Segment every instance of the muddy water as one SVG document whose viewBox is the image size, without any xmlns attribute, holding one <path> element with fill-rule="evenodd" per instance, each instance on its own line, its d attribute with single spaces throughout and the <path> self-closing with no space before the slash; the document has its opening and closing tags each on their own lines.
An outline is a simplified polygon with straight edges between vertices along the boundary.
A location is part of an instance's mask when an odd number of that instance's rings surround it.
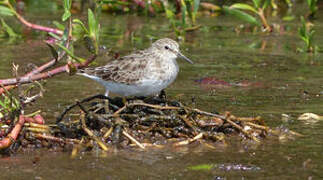
<svg viewBox="0 0 323 180">
<path fill-rule="evenodd" d="M 0 179 L 145 179 L 242 179 L 246 178 L 269 179 L 306 179 L 310 177 L 316 179 L 323 178 L 322 128 L 323 122 L 311 123 L 305 123 L 297 120 L 297 116 L 305 112 L 311 112 L 323 115 L 323 57 L 319 54 L 315 56 L 295 53 L 296 48 L 303 45 L 297 36 L 296 30 L 298 25 L 294 23 L 284 23 L 289 30 L 283 34 L 277 34 L 265 35 L 249 33 L 242 33 L 238 34 L 233 30 L 239 22 L 228 17 L 201 17 L 199 23 L 207 25 L 199 31 L 188 34 L 186 43 L 181 44 L 183 53 L 195 61 L 194 66 L 178 59 L 181 71 L 176 82 L 166 89 L 169 98 L 178 99 L 204 110 L 221 112 L 230 111 L 235 115 L 248 116 L 263 116 L 269 126 L 277 127 L 281 126 L 302 133 L 305 137 L 280 141 L 271 137 L 260 144 L 241 144 L 239 139 L 231 139 L 227 146 L 220 146 L 213 150 L 193 145 L 189 148 L 179 149 L 156 150 L 149 152 L 145 152 L 129 150 L 108 154 L 102 154 L 98 152 L 83 154 L 74 159 L 69 159 L 69 153 L 58 153 L 41 150 L 34 152 L 22 152 L 10 158 L 1 158 Z M 122 16 L 114 16 L 104 15 L 102 19 L 102 44 L 113 51 L 124 55 L 135 49 L 141 49 L 149 46 L 151 37 L 159 38 L 171 35 L 166 20 L 159 18 L 149 18 L 126 15 Z M 86 96 L 104 92 L 103 88 L 88 79 L 76 76 L 60 75 L 46 82 L 46 94 L 32 108 L 42 110 L 48 122 L 55 122 L 55 116 L 67 105 Z M 28 71 L 26 63 L 33 63 L 39 65 L 47 61 L 50 53 L 44 44 L 28 30 L 24 29 L 24 33 L 29 34 L 27 38 L 9 43 L 5 40 L 0 40 L 0 78 L 11 77 L 11 63 L 19 63 L 22 71 Z M 315 40 L 319 46 L 323 39 L 322 18 L 323 12 L 315 22 L 317 28 Z M 212 165 L 212 170 L 190 170 L 190 167 L 202 164 Z M 104 52 L 98 60 L 98 64 L 105 64 L 109 56 Z M 29 17 L 39 23 L 48 24 L 47 18 Z M 282 113 L 290 115 L 290 120 L 282 121 L 281 117 Z M 85 53 L 80 45 L 80 53 Z M 49 17 L 58 19 L 58 15 Z"/>
</svg>

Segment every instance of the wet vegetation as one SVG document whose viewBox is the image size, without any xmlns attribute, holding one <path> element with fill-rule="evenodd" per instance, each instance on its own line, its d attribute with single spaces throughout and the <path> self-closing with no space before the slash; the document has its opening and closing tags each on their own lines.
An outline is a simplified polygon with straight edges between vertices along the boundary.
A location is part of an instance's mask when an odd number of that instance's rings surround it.
<svg viewBox="0 0 323 180">
<path fill-rule="evenodd" d="M 100 95 L 86 98 L 66 107 L 64 111 L 60 113 L 55 123 L 53 119 L 48 119 L 35 107 L 37 101 L 46 93 L 46 86 L 56 75 L 65 74 L 65 80 L 76 74 L 77 70 L 93 65 L 97 65 L 96 60 L 107 51 L 107 47 L 102 45 L 105 34 L 102 33 L 102 14 L 109 14 L 113 17 L 127 15 L 136 15 L 148 18 L 159 18 L 164 20 L 168 25 L 166 36 L 176 39 L 183 44 L 190 41 L 196 36 L 202 36 L 206 32 L 234 31 L 238 37 L 243 35 L 248 37 L 248 46 L 241 44 L 242 48 L 253 48 L 261 52 L 268 48 L 267 40 L 277 36 L 289 38 L 290 34 L 297 34 L 298 38 L 292 39 L 297 45 L 287 45 L 283 48 L 288 48 L 289 52 L 297 53 L 312 60 L 316 57 L 320 57 L 321 49 L 317 39 L 316 26 L 320 4 L 318 0 L 290 1 L 266 0 L 216 1 L 182 0 L 171 1 L 163 0 L 153 0 L 149 1 L 141 0 L 66 0 L 49 2 L 39 5 L 51 7 L 61 14 L 60 18 L 43 25 L 28 21 L 24 14 L 25 9 L 35 6 L 34 1 L 0 0 L 0 39 L 12 44 L 25 40 L 29 35 L 16 26 L 25 26 L 33 30 L 39 38 L 44 39 L 51 56 L 51 60 L 22 74 L 19 65 L 12 64 L 12 77 L 7 79 L 0 78 L 0 147 L 3 155 L 11 155 L 17 152 L 42 148 L 58 151 L 69 151 L 75 159 L 81 152 L 107 151 L 111 153 L 118 149 L 162 149 L 168 147 L 176 148 L 184 146 L 190 147 L 195 143 L 212 150 L 227 144 L 231 137 L 236 138 L 243 142 L 241 146 L 248 144 L 258 144 L 270 138 L 280 141 L 294 139 L 303 135 L 283 126 L 276 128 L 268 126 L 266 119 L 258 116 L 252 117 L 242 117 L 234 116 L 230 112 L 218 113 L 196 108 L 187 102 L 160 97 L 156 98 L 133 98 L 123 99 L 118 97 L 110 98 Z M 236 88 L 266 88 L 264 83 L 241 81 L 235 83 L 213 77 L 205 77 L 195 81 L 203 89 L 210 90 L 208 96 L 217 96 L 219 92 L 215 87 Z M 133 42 L 140 42 L 144 39 L 154 40 L 158 38 L 152 34 L 145 34 L 144 38 L 136 36 L 134 32 L 140 25 L 133 22 L 124 33 L 120 33 L 114 37 L 116 43 L 125 40 Z M 187 168 L 192 171 L 211 170 L 217 167 L 222 169 L 229 168 L 233 169 L 259 171 L 258 167 L 238 165 L 227 165 L 201 164 Z M 203 24 L 203 17 L 216 22 L 229 17 L 236 23 L 234 28 L 230 28 L 225 25 L 210 26 Z M 308 122 L 317 122 L 321 120 L 322 116 L 314 114 L 304 114 L 298 119 Z M 304 89 L 303 97 L 322 97 L 322 91 L 316 95 L 309 94 Z M 254 69 L 266 68 L 272 62 L 265 62 Z M 291 119 L 290 115 L 282 114 L 282 119 L 287 121 Z M 297 6 L 304 6 L 301 13 L 297 11 Z M 301 81 L 301 77 L 292 77 L 295 82 Z M 281 65 L 281 69 L 294 68 Z M 113 58 L 118 58 L 119 54 L 115 53 Z M 245 63 L 242 68 L 251 66 Z M 251 116 L 257 113 L 250 112 Z M 115 29 L 121 28 L 116 25 Z"/>
</svg>

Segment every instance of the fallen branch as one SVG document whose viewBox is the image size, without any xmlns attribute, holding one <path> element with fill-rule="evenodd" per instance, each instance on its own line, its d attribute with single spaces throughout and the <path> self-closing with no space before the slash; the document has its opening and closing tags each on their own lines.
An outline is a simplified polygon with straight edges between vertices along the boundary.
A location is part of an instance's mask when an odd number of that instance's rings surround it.
<svg viewBox="0 0 323 180">
<path fill-rule="evenodd" d="M 4 86 L 22 84 L 31 83 L 31 82 L 45 79 L 50 78 L 59 74 L 66 72 L 70 72 L 70 66 L 68 65 L 63 65 L 65 66 L 61 66 L 49 71 L 42 73 L 35 74 L 30 76 L 25 76 L 18 79 L 20 80 L 17 80 L 17 78 L 6 79 L 4 80 L 0 80 L 0 86 Z M 78 69 L 81 68 L 88 66 L 92 61 L 96 59 L 96 55 L 92 55 L 91 57 L 87 59 L 84 63 L 74 63 L 71 65 Z"/>
</svg>

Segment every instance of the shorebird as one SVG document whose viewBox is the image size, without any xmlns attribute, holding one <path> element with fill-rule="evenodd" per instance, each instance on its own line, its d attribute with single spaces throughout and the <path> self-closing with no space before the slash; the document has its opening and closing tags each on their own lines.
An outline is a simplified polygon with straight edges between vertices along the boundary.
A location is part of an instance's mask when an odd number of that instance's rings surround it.
<svg viewBox="0 0 323 180">
<path fill-rule="evenodd" d="M 179 71 L 179 67 L 176 60 L 179 57 L 184 59 L 193 65 L 193 62 L 182 54 L 179 49 L 179 44 L 173 40 L 168 38 L 164 38 L 156 41 L 147 49 L 137 52 L 131 54 L 112 61 L 103 66 L 91 68 L 87 68 L 80 70 L 78 74 L 88 77 L 98 82 L 104 86 L 106 90 L 104 95 L 108 96 L 110 92 L 123 96 L 144 96 L 157 95 L 162 90 L 172 83 L 176 78 Z"/>
</svg>

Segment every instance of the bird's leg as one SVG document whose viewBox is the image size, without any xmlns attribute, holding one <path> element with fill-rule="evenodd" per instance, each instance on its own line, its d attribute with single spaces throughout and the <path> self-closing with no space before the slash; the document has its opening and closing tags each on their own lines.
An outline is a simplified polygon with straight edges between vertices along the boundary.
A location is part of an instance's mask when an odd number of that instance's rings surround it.
<svg viewBox="0 0 323 180">
<path fill-rule="evenodd" d="M 105 95 L 107 98 L 109 95 L 109 90 L 107 89 L 106 88 L 104 96 Z"/>
<path fill-rule="evenodd" d="M 104 102 L 105 105 L 104 106 L 105 113 L 108 113 L 109 111 L 109 100 L 107 99 L 105 99 Z M 105 95 L 107 98 L 109 94 L 109 90 L 107 88 L 104 95 Z"/>
<path fill-rule="evenodd" d="M 167 99 L 166 93 L 164 89 L 163 90 L 162 89 L 158 95 L 159 98 L 165 100 Z"/>
<path fill-rule="evenodd" d="M 161 91 L 161 92 L 151 97 L 148 97 L 144 99 L 144 102 L 152 104 L 156 104 L 165 103 L 166 101 L 166 95 L 164 90 Z"/>
</svg>

